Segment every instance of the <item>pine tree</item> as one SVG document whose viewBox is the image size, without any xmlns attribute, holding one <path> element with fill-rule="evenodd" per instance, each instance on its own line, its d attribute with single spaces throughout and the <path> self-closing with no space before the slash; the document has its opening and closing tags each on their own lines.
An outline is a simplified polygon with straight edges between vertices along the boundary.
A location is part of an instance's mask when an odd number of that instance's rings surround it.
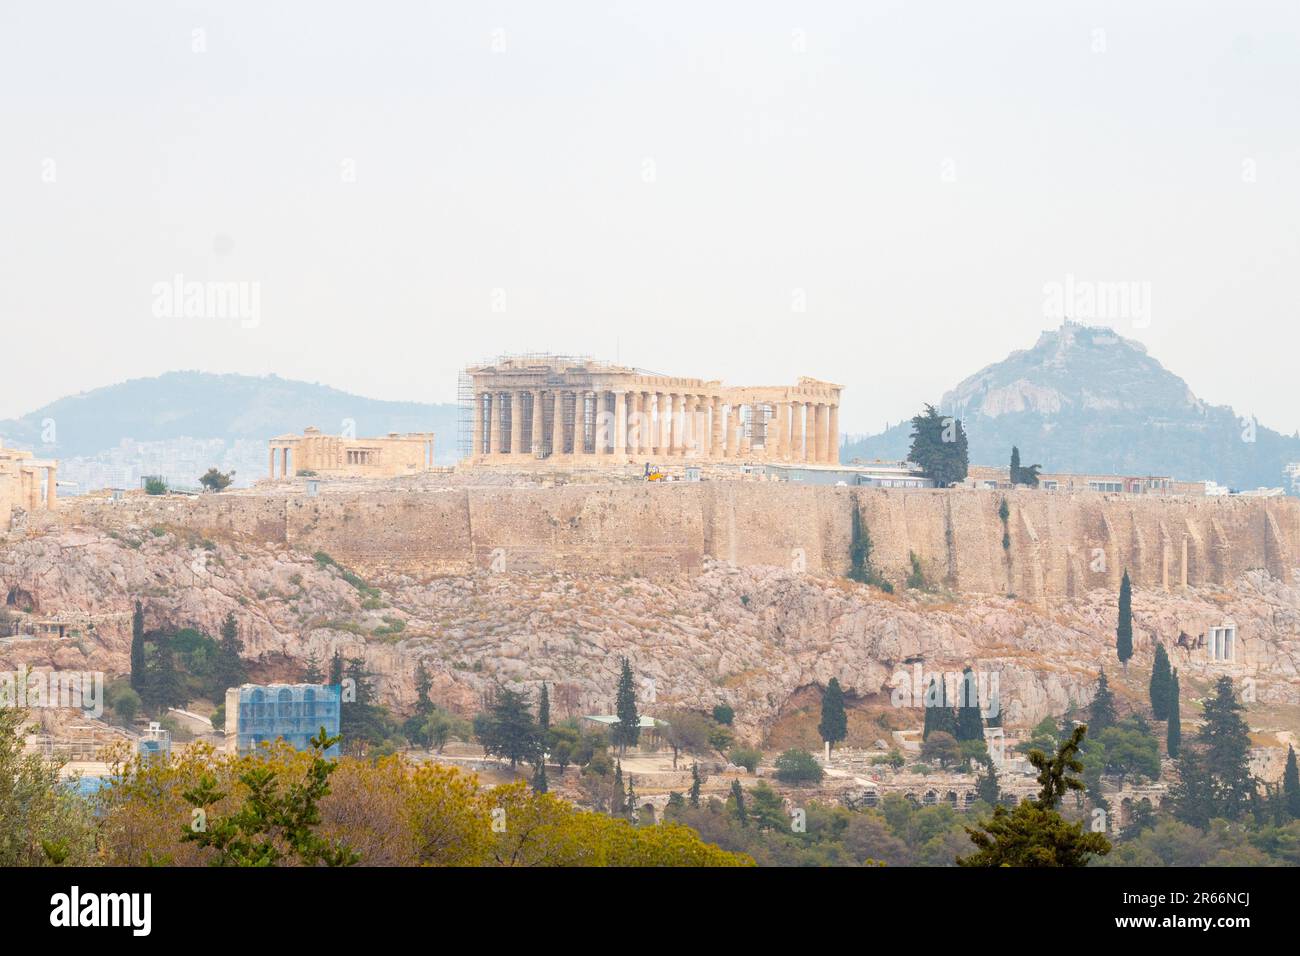
<svg viewBox="0 0 1300 956">
<path fill-rule="evenodd" d="M 151 642 L 155 649 L 148 667 L 148 675 L 142 700 L 153 709 L 160 712 L 172 707 L 182 706 L 186 702 L 182 676 L 176 669 L 170 635 L 163 632 L 154 632 Z"/>
<path fill-rule="evenodd" d="M 479 733 L 480 742 L 487 754 L 501 756 L 510 760 L 512 769 L 516 768 L 519 762 L 536 762 L 542 750 L 542 738 L 540 729 L 534 721 L 529 705 L 523 694 L 506 688 L 501 688 L 497 694 L 496 700 Z"/>
<path fill-rule="evenodd" d="M 629 815 L 635 815 L 637 812 L 637 796 L 634 787 L 634 777 L 629 773 L 628 778 L 626 794 L 626 807 Z"/>
<path fill-rule="evenodd" d="M 550 728 L 549 694 L 547 684 L 543 682 L 541 690 L 538 712 L 538 724 L 543 733 L 547 732 Z"/>
<path fill-rule="evenodd" d="M 640 716 L 637 710 L 633 672 L 627 658 L 623 658 L 621 673 L 616 694 L 616 715 L 619 721 L 613 728 L 612 741 L 618 748 L 620 755 L 626 752 L 627 747 L 636 745 L 639 741 L 640 727 Z"/>
<path fill-rule="evenodd" d="M 141 602 L 136 601 L 132 621 L 132 640 L 130 652 L 130 685 L 143 698 L 148 680 L 148 671 L 145 647 L 144 612 Z"/>
<path fill-rule="evenodd" d="M 734 811 L 737 821 L 741 827 L 747 827 L 748 823 L 748 817 L 746 809 L 743 790 L 738 779 L 733 779 L 731 789 L 731 796 L 734 803 Z"/>
<path fill-rule="evenodd" d="M 1123 575 L 1119 597 L 1116 651 L 1118 659 L 1126 670 L 1128 661 L 1133 655 L 1132 637 L 1131 584 L 1127 569 Z"/>
<path fill-rule="evenodd" d="M 1181 750 L 1181 727 L 1178 672 L 1175 668 L 1171 673 L 1168 685 L 1168 695 L 1165 707 L 1168 721 L 1167 726 L 1167 753 L 1172 758 L 1176 758 Z"/>
<path fill-rule="evenodd" d="M 924 412 L 911 419 L 912 433 L 908 459 L 920 467 L 924 475 L 941 488 L 966 479 L 968 471 L 968 440 L 962 424 L 959 420 L 944 417 L 932 405 L 926 404 Z"/>
<path fill-rule="evenodd" d="M 957 704 L 956 715 L 955 739 L 959 741 L 980 741 L 984 739 L 984 724 L 981 714 L 977 683 L 972 669 L 968 666 L 963 671 L 961 688 Z"/>
<path fill-rule="evenodd" d="M 325 675 L 320 663 L 319 659 L 314 652 L 308 659 L 304 670 L 303 681 L 310 684 L 321 684 L 324 680 Z"/>
<path fill-rule="evenodd" d="M 1293 746 L 1288 746 L 1288 753 L 1282 783 L 1282 793 L 1285 806 L 1292 818 L 1300 818 L 1300 772 L 1297 767 L 1297 759 Z"/>
<path fill-rule="evenodd" d="M 1215 816 L 1237 821 L 1246 811 L 1257 786 L 1249 768 L 1250 739 L 1247 725 L 1241 716 L 1242 706 L 1236 699 L 1231 678 L 1223 675 L 1217 682 L 1214 696 L 1205 701 L 1203 723 L 1197 739 L 1203 745 L 1206 770 L 1211 780 Z"/>
<path fill-rule="evenodd" d="M 1098 679 L 1098 687 L 1091 706 L 1089 728 L 1094 737 L 1102 731 L 1114 725 L 1116 720 L 1113 695 L 1108 686 L 1108 681 L 1103 668 Z"/>
<path fill-rule="evenodd" d="M 415 679 L 415 687 L 417 694 L 417 714 L 428 714 L 432 712 L 434 707 L 430 697 L 430 693 L 432 686 L 432 679 L 422 659 L 417 664 Z"/>
<path fill-rule="evenodd" d="M 332 655 L 330 663 L 328 684 L 332 686 L 341 685 L 344 675 L 344 659 L 340 651 L 336 649 Z"/>
<path fill-rule="evenodd" d="M 243 644 L 238 637 L 238 625 L 234 613 L 230 612 L 224 620 L 220 633 L 220 640 L 215 671 L 215 693 L 223 695 L 226 689 L 242 686 L 246 679 L 246 672 L 241 655 Z"/>
<path fill-rule="evenodd" d="M 689 793 L 689 803 L 692 808 L 699 808 L 702 782 L 697 763 L 693 762 L 691 767 L 692 781 Z"/>
<path fill-rule="evenodd" d="M 836 677 L 831 677 L 828 683 L 821 702 L 821 715 L 818 728 L 822 740 L 832 745 L 845 739 L 847 735 L 847 719 L 844 706 L 844 696 Z"/>
<path fill-rule="evenodd" d="M 991 806 L 999 805 L 1001 794 L 997 775 L 992 760 L 987 760 L 985 773 L 976 777 L 976 794 L 979 799 Z"/>
<path fill-rule="evenodd" d="M 1206 770 L 1204 759 L 1197 747 L 1181 748 L 1176 761 L 1177 779 L 1169 792 L 1169 800 L 1175 817 L 1183 823 L 1205 831 L 1214 815 L 1213 783 Z"/>
<path fill-rule="evenodd" d="M 1162 643 L 1157 642 L 1155 656 L 1149 688 L 1149 694 L 1153 715 L 1156 720 L 1163 721 L 1168 719 L 1168 709 L 1170 674 L 1170 663 L 1168 655 Z"/>
</svg>

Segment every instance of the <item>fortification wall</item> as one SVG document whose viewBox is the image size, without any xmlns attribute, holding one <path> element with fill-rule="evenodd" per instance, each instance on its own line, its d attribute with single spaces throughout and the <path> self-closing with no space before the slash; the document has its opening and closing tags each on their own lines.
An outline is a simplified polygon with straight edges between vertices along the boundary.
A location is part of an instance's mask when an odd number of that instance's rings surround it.
<svg viewBox="0 0 1300 956">
<path fill-rule="evenodd" d="M 872 545 L 872 564 L 895 584 L 904 581 L 915 553 L 928 581 L 960 592 L 1014 594 L 1029 600 L 1074 595 L 1095 587 L 1116 588 L 1126 567 L 1138 588 L 1224 585 L 1246 570 L 1260 567 L 1285 580 L 1300 566 L 1300 502 L 1291 499 L 1185 498 L 1022 491 L 865 489 L 754 482 L 704 482 L 540 488 L 483 487 L 302 495 L 236 494 L 78 502 L 46 519 L 70 525 L 90 524 L 109 529 L 170 525 L 307 551 L 322 550 L 359 571 L 394 570 L 418 576 L 465 573 L 473 569 L 659 574 L 697 571 L 706 556 L 743 565 L 765 564 L 840 576 L 848 572 L 853 508 L 858 507 Z M 1004 499 L 1009 513 L 1005 525 L 998 513 Z"/>
</svg>

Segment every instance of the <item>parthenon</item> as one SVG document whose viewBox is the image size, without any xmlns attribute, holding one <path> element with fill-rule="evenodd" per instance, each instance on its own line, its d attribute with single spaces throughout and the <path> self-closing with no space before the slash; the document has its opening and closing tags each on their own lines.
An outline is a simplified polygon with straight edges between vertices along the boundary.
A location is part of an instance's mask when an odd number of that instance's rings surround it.
<svg viewBox="0 0 1300 956">
<path fill-rule="evenodd" d="M 503 356 L 493 364 L 466 369 L 472 414 L 470 460 L 473 464 L 507 464 L 531 459 L 559 463 L 624 463 L 647 457 L 696 459 L 707 462 L 782 461 L 832 465 L 839 460 L 838 413 L 842 386 L 806 376 L 789 386 L 724 386 L 720 381 L 661 375 L 587 359 L 563 356 Z"/>
</svg>

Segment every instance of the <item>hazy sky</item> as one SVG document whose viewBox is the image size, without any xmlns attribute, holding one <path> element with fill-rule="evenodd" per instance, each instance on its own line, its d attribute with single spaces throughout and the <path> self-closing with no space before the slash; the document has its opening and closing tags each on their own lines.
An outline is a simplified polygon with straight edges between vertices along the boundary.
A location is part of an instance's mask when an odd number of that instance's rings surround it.
<svg viewBox="0 0 1300 956">
<path fill-rule="evenodd" d="M 1295 2 L 987 2 L 679 3 L 195 2 L 5 0 L 0 6 L 0 288 L 1 418 L 72 392 L 178 368 L 281 374 L 384 398 L 454 400 L 457 368 L 505 350 L 541 350 L 595 355 L 656 371 L 766 385 L 809 374 L 846 384 L 842 429 L 874 432 L 1058 322 L 1043 313 L 1046 283 L 1148 282 L 1150 310 L 1100 321 L 1139 341 L 1202 396 L 1289 432 L 1300 427 L 1295 368 L 1300 351 L 1300 9 Z M 256 320 L 159 314 L 160 289 L 179 273 L 188 282 L 237 282 L 258 300 Z"/>
</svg>

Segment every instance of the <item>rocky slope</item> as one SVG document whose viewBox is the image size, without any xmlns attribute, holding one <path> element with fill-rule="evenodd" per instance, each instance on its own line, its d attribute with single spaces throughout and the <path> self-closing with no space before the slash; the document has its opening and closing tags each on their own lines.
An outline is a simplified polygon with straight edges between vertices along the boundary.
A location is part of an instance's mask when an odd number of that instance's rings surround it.
<svg viewBox="0 0 1300 956">
<path fill-rule="evenodd" d="M 1222 672 L 1253 678 L 1261 715 L 1290 730 L 1300 709 L 1300 589 L 1253 570 L 1226 588 L 1173 595 L 1138 589 L 1134 598 L 1136 656 L 1125 676 L 1114 660 L 1114 596 L 1098 590 L 1045 611 L 1010 599 L 944 600 L 932 595 L 889 596 L 857 584 L 767 567 L 737 568 L 709 560 L 701 573 L 660 579 L 572 574 L 478 574 L 422 580 L 395 574 L 366 581 L 377 599 L 307 554 L 246 545 L 228 545 L 157 528 L 132 534 L 62 531 L 0 544 L 0 595 L 14 619 L 63 619 L 80 633 L 64 640 L 14 639 L 0 642 L 0 670 L 24 664 L 122 673 L 128 669 L 131 607 L 137 598 L 147 607 L 148 626 L 194 626 L 215 635 L 228 612 L 237 615 L 249 660 L 265 674 L 292 678 L 310 657 L 324 662 L 336 650 L 365 657 L 383 701 L 401 712 L 415 701 L 414 673 L 420 659 L 434 676 L 434 698 L 468 715 L 497 682 L 532 687 L 550 681 L 554 713 L 609 712 L 621 656 L 629 656 L 654 706 L 733 704 L 740 732 L 758 741 L 801 690 L 836 678 L 859 701 L 885 703 L 894 673 L 918 662 L 925 671 L 958 671 L 965 665 L 997 674 L 1008 724 L 1023 725 L 1090 699 L 1099 667 L 1106 666 L 1121 696 L 1142 700 L 1155 636 L 1173 645 L 1186 619 L 1232 619 L 1242 633 L 1239 662 L 1229 671 L 1205 661 L 1205 652 L 1173 647 L 1171 655 L 1191 696 Z"/>
</svg>

